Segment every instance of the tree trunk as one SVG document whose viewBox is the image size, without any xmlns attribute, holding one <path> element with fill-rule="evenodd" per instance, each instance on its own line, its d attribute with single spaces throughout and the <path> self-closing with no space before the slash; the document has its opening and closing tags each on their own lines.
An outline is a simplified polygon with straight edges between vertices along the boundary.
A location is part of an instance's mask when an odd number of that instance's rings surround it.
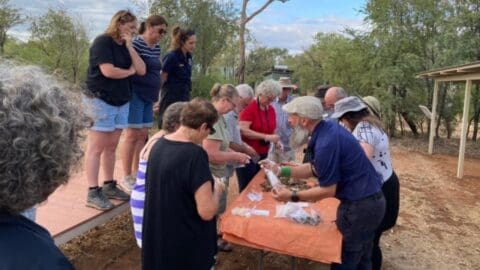
<svg viewBox="0 0 480 270">
<path fill-rule="evenodd" d="M 408 113 L 406 112 L 402 112 L 401 114 L 403 118 L 408 125 L 411 130 L 413 135 L 416 136 L 418 136 L 418 132 L 417 127 L 414 121 L 410 117 Z"/>
<path fill-rule="evenodd" d="M 443 120 L 445 102 L 447 93 L 446 89 L 439 89 L 440 93 L 441 91 L 441 96 L 439 105 L 441 105 L 438 108 L 438 115 L 435 133 L 435 137 L 438 138 L 439 138 L 439 130 L 441 123 L 442 118 Z M 444 88 L 443 86 L 442 88 Z"/>
<path fill-rule="evenodd" d="M 246 11 L 247 4 L 248 0 L 243 0 L 241 15 L 240 21 L 239 38 L 239 60 L 240 62 L 237 70 L 235 75 L 236 75 L 237 84 L 241 84 L 244 83 L 245 71 L 246 60 L 245 57 L 245 33 L 247 20 Z"/>
<path fill-rule="evenodd" d="M 5 33 L 2 29 L 2 31 L 0 31 L 0 54 L 4 55 L 4 47 L 6 40 L 6 31 Z"/>
</svg>

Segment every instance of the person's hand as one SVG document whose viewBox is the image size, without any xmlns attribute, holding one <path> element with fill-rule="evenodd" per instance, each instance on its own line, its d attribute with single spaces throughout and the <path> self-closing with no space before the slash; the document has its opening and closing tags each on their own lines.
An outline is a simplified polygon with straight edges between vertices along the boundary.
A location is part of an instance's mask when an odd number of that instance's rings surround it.
<svg viewBox="0 0 480 270">
<path fill-rule="evenodd" d="M 160 103 L 159 105 L 160 102 L 158 101 L 154 103 L 153 106 L 153 112 L 155 113 L 159 113 L 159 107 Z"/>
<path fill-rule="evenodd" d="M 284 186 L 282 185 L 278 185 L 278 186 L 273 187 L 271 192 L 273 198 L 279 201 L 286 202 L 286 201 L 290 201 L 292 193 L 291 191 Z"/>
<path fill-rule="evenodd" d="M 246 154 L 239 152 L 234 152 L 235 156 L 235 162 L 242 164 L 246 164 L 250 162 L 250 156 Z"/>
<path fill-rule="evenodd" d="M 133 46 L 132 43 L 133 37 L 132 33 L 128 32 L 124 32 L 120 34 L 120 38 L 121 36 L 122 40 L 124 40 L 127 47 L 127 48 Z"/>
<path fill-rule="evenodd" d="M 280 164 L 284 166 L 295 167 L 303 164 L 293 161 L 288 161 L 287 162 L 283 162 Z"/>
<path fill-rule="evenodd" d="M 266 141 L 272 142 L 273 143 L 277 143 L 280 139 L 279 135 L 275 134 L 268 134 L 270 135 L 266 135 L 265 140 Z"/>
<path fill-rule="evenodd" d="M 245 154 L 249 155 L 252 158 L 250 159 L 256 160 L 254 159 L 259 159 L 259 154 L 250 146 L 246 144 L 244 144 L 245 148 Z"/>
<path fill-rule="evenodd" d="M 264 160 L 259 161 L 259 165 L 264 169 L 271 170 L 274 174 L 278 176 L 278 175 L 280 171 L 280 166 L 276 163 L 268 159 L 264 159 Z"/>
<path fill-rule="evenodd" d="M 131 76 L 137 73 L 136 72 L 136 71 L 133 65 L 128 69 L 129 73 L 129 76 Z"/>
<path fill-rule="evenodd" d="M 214 176 L 214 193 L 220 194 L 225 191 L 226 188 L 224 183 L 218 178 L 215 178 Z"/>
<path fill-rule="evenodd" d="M 282 153 L 284 150 L 284 145 L 280 142 L 282 141 L 277 141 L 275 144 L 275 148 L 281 151 Z"/>
</svg>

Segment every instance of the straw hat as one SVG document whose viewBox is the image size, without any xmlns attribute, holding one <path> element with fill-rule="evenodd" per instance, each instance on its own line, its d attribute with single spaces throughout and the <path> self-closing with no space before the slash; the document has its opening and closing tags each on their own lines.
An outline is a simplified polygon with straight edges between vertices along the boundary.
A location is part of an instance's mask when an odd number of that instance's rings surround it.
<svg viewBox="0 0 480 270">
<path fill-rule="evenodd" d="M 292 84 L 290 78 L 288 77 L 280 77 L 279 80 L 279 82 L 282 88 L 290 88 L 294 89 L 295 87 L 296 86 Z"/>
</svg>

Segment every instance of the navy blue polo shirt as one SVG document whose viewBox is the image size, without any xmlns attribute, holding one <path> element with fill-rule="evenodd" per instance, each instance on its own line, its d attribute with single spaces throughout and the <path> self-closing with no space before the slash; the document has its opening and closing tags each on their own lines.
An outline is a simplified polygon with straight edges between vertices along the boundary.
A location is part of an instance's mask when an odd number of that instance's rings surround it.
<svg viewBox="0 0 480 270">
<path fill-rule="evenodd" d="M 160 81 L 161 83 L 160 72 L 162 67 L 160 60 L 161 49 L 157 43 L 152 49 L 147 44 L 140 35 L 133 40 L 133 46 L 146 65 L 146 74 L 142 76 L 134 75 L 132 79 L 132 87 L 134 92 L 141 98 L 145 101 L 157 102 L 160 89 Z"/>
<path fill-rule="evenodd" d="M 20 215 L 14 215 L 0 211 L 0 269 L 42 269 L 46 270 L 75 269 L 72 265 L 57 247 L 54 242 L 48 231 L 34 222 Z"/>
<path fill-rule="evenodd" d="M 319 182 L 320 186 L 326 187 L 337 184 L 335 197 L 343 201 L 356 201 L 377 193 L 381 188 L 381 177 L 377 173 L 358 142 L 349 131 L 333 121 L 321 121 L 315 128 L 312 134 L 309 146 L 312 151 L 312 163 Z"/>
<path fill-rule="evenodd" d="M 185 90 L 190 91 L 191 89 L 192 60 L 191 54 L 187 53 L 186 55 L 179 49 L 177 50 L 168 52 L 163 59 L 163 66 L 162 71 L 168 73 L 167 81 L 164 83 L 165 87 L 176 85 L 178 88 L 178 85 L 185 87 Z"/>
</svg>

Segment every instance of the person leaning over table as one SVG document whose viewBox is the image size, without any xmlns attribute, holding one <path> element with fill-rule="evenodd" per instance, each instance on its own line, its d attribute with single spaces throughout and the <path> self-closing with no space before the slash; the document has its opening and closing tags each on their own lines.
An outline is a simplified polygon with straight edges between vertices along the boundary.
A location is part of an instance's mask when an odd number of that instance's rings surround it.
<svg viewBox="0 0 480 270">
<path fill-rule="evenodd" d="M 299 127 L 308 131 L 304 139 L 306 141 L 310 133 L 311 137 L 309 145 L 313 150 L 311 163 L 304 164 L 294 167 L 285 166 L 281 167 L 267 160 L 260 162 L 263 167 L 271 169 L 280 176 L 288 176 L 298 180 L 314 176 L 318 178 L 319 186 L 303 191 L 293 192 L 282 186 L 276 187 L 272 192 L 273 197 L 280 201 L 315 201 L 330 197 L 337 197 L 341 201 L 337 211 L 336 224 L 343 236 L 342 249 L 342 264 L 332 264 L 331 269 L 372 269 L 371 256 L 374 234 L 384 215 L 385 209 L 385 201 L 381 188 L 381 179 L 366 156 L 357 140 L 344 128 L 335 122 L 322 120 L 323 109 L 320 101 L 317 97 L 306 96 L 297 98 L 282 107 L 289 115 L 288 120 L 294 129 Z"/>
<path fill-rule="evenodd" d="M 0 59 L 0 176 L 0 269 L 75 269 L 55 244 L 50 234 L 46 229 L 20 214 L 35 205 L 42 203 L 60 186 L 68 182 L 71 174 L 77 169 L 82 156 L 83 134 L 89 121 L 72 90 L 68 85 L 62 85 L 36 67 L 20 67 Z M 52 213 L 58 218 L 62 218 L 59 213 Z"/>
<path fill-rule="evenodd" d="M 213 134 L 210 134 L 203 142 L 203 148 L 208 154 L 210 169 L 213 175 L 218 178 L 224 178 L 225 189 L 228 190 L 228 185 L 229 181 L 227 173 L 227 164 L 233 162 L 240 164 L 246 164 L 251 159 L 248 155 L 243 153 L 234 151 L 229 148 L 230 140 L 231 137 L 228 131 L 226 122 L 224 115 L 234 109 L 240 98 L 236 89 L 233 85 L 227 84 L 222 85 L 218 83 L 212 87 L 210 94 L 211 96 L 211 102 L 219 114 L 219 118 L 213 127 L 217 131 Z M 227 192 L 224 192 L 221 197 L 219 206 L 218 215 L 222 215 L 226 208 L 227 198 Z M 219 250 L 228 252 L 232 250 L 231 246 L 221 238 L 217 240 Z"/>
<path fill-rule="evenodd" d="M 372 254 L 372 265 L 374 270 L 381 270 L 382 258 L 382 254 L 379 243 L 382 233 L 395 226 L 399 211 L 399 181 L 397 176 L 393 170 L 389 147 L 389 141 L 388 136 L 382 128 L 382 123 L 380 119 L 380 104 L 378 100 L 372 96 L 366 96 L 362 101 L 359 97 L 351 96 L 335 102 L 335 111 L 331 116 L 339 119 L 347 129 L 351 131 L 355 138 L 357 139 L 376 170 L 382 177 L 382 191 L 384 194 L 386 202 L 386 210 L 385 215 L 379 227 L 375 233 Z"/>
<path fill-rule="evenodd" d="M 202 141 L 215 132 L 213 126 L 218 119 L 218 114 L 215 108 L 210 102 L 199 99 L 194 99 L 186 104 L 181 113 L 180 126 L 176 131 L 161 138 L 155 143 L 150 152 L 146 177 L 146 192 L 143 225 L 142 246 L 142 269 L 195 269 L 206 270 L 212 268 L 217 250 L 216 217 L 220 199 L 224 190 L 224 185 L 218 180 L 213 178 L 209 168 L 208 155 L 202 147 Z"/>
<path fill-rule="evenodd" d="M 252 147 L 259 155 L 261 160 L 266 158 L 269 150 L 270 143 L 279 143 L 280 139 L 279 135 L 275 134 L 276 126 L 276 117 L 274 107 L 270 104 L 281 94 L 281 85 L 276 81 L 269 79 L 259 84 L 256 88 L 256 99 L 249 104 L 240 114 L 240 119 L 239 124 L 243 141 Z M 260 169 L 259 165 L 253 162 L 249 162 L 245 167 L 236 169 L 238 179 L 239 191 L 243 191 Z"/>
</svg>

